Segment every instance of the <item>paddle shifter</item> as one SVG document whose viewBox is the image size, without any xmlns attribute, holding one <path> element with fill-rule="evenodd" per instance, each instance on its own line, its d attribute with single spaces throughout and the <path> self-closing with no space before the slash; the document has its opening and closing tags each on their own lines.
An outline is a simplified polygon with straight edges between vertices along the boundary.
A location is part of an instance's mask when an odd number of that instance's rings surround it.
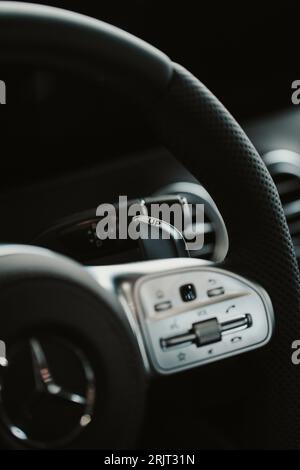
<svg viewBox="0 0 300 470">
<path fill-rule="evenodd" d="M 182 257 L 189 257 L 189 252 L 184 238 L 180 231 L 170 224 L 160 219 L 144 215 L 135 216 L 132 222 L 136 227 L 136 230 L 140 232 L 139 243 L 141 251 L 145 259 L 158 259 Z"/>
</svg>

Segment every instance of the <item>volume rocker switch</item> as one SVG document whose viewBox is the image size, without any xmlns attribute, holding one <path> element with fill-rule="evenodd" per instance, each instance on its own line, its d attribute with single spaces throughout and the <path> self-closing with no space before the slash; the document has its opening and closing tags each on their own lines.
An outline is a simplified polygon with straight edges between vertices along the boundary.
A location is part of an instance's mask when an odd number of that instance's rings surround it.
<svg viewBox="0 0 300 470">
<path fill-rule="evenodd" d="M 221 326 L 216 318 L 212 318 L 212 319 L 194 324 L 193 327 L 193 331 L 195 335 L 195 339 L 194 342 L 198 348 L 199 347 L 208 344 L 214 343 L 220 341 L 222 338 L 221 330 Z"/>
<path fill-rule="evenodd" d="M 186 344 L 190 343 L 194 343 L 198 347 L 217 342 L 222 339 L 221 330 L 221 326 L 216 318 L 212 318 L 212 319 L 194 324 L 189 332 L 171 337 L 162 339 L 160 341 L 162 349 L 167 349 L 172 347 Z"/>
<path fill-rule="evenodd" d="M 177 346 L 187 344 L 194 344 L 198 347 L 218 342 L 222 340 L 222 333 L 228 333 L 238 329 L 250 328 L 252 324 L 252 318 L 250 314 L 246 314 L 233 320 L 220 323 L 217 318 L 213 318 L 193 324 L 191 329 L 185 333 L 170 337 L 161 339 L 160 342 L 162 349 L 166 349 Z"/>
</svg>

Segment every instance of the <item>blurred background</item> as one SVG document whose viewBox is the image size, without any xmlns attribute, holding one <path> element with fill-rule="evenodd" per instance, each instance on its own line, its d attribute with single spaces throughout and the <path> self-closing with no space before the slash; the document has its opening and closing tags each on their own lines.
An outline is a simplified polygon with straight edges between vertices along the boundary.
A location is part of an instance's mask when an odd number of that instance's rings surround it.
<svg viewBox="0 0 300 470">
<path fill-rule="evenodd" d="M 292 80 L 296 79 L 299 68 L 299 8 L 296 2 L 289 1 L 272 3 L 247 1 L 239 2 L 210 2 L 190 0 L 183 1 L 131 0 L 111 0 L 89 1 L 85 0 L 53 1 L 45 1 L 41 3 L 62 7 L 93 16 L 122 28 L 151 43 L 163 51 L 175 61 L 185 66 L 207 85 L 232 111 L 239 120 L 274 111 L 281 107 L 290 106 L 290 85 Z"/>
<path fill-rule="evenodd" d="M 291 102 L 291 82 L 300 77 L 299 57 L 299 15 L 296 5 L 290 1 L 274 3 L 270 6 L 248 1 L 230 3 L 220 2 L 152 0 L 44 1 L 48 4 L 62 7 L 93 16 L 122 28 L 146 40 L 186 67 L 210 88 L 250 133 L 255 141 L 257 134 L 256 124 L 290 112 L 297 115 L 285 127 L 286 132 L 293 126 L 293 135 L 299 135 L 298 109 Z M 122 102 L 107 92 L 61 73 L 57 74 L 27 66 L 1 67 L 1 78 L 7 81 L 7 101 L 10 105 L 9 110 L 1 108 L 2 148 L 7 148 L 11 157 L 3 159 L 2 164 L 6 168 L 14 168 L 14 180 L 16 184 L 24 180 L 67 170 L 71 166 L 80 168 L 124 153 L 151 147 L 156 144 L 155 137 L 149 134 L 147 126 L 129 102 Z M 78 87 L 84 90 L 78 103 Z"/>
</svg>

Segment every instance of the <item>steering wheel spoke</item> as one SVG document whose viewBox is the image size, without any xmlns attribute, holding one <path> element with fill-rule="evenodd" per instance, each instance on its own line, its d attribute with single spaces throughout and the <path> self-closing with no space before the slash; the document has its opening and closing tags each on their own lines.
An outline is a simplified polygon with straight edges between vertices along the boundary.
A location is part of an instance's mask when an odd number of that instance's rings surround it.
<svg viewBox="0 0 300 470">
<path fill-rule="evenodd" d="M 148 359 L 152 372 L 160 374 L 171 374 L 239 354 L 263 346 L 271 339 L 274 323 L 273 309 L 270 298 L 263 288 L 236 274 L 199 260 L 181 258 L 138 263 L 131 265 L 88 268 L 101 285 L 108 287 L 113 294 L 118 297 L 133 326 L 133 330 L 139 339 L 143 356 Z"/>
</svg>

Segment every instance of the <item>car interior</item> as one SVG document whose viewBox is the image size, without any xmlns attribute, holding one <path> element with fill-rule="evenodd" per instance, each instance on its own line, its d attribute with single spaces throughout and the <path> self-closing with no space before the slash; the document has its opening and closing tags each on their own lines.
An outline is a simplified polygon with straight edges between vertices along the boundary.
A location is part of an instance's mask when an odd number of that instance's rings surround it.
<svg viewBox="0 0 300 470">
<path fill-rule="evenodd" d="M 297 16 L 289 2 L 264 9 L 251 3 L 196 6 L 194 2 L 135 0 L 43 2 L 0 2 L 0 79 L 5 85 L 5 105 L 0 109 L 1 141 L 0 211 L 1 215 L 0 275 L 0 449 L 295 449 L 300 448 L 300 368 L 291 358 L 300 346 L 300 167 L 300 109 L 291 102 L 291 83 L 298 77 L 294 59 L 297 53 Z M 97 230 L 99 205 L 106 204 L 115 209 L 117 224 L 121 224 L 120 196 L 127 196 L 126 208 L 135 203 L 146 208 L 154 203 L 204 206 L 203 224 L 198 227 L 195 212 L 191 212 L 191 226 L 203 236 L 203 245 L 188 251 L 184 234 L 171 234 L 171 240 L 138 240 L 121 237 L 100 240 Z M 160 231 L 171 229 L 162 217 L 156 221 Z M 153 219 L 135 219 L 137 224 L 153 224 Z"/>
</svg>

